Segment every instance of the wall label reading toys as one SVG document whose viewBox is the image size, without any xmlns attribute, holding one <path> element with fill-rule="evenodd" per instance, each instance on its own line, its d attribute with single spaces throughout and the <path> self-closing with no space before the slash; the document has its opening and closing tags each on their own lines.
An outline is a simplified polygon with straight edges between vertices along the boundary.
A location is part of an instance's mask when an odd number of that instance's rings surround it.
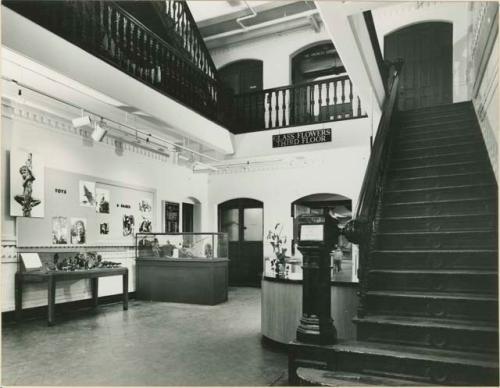
<svg viewBox="0 0 500 388">
<path fill-rule="evenodd" d="M 311 144 L 330 142 L 332 141 L 332 132 L 331 128 L 324 128 L 326 129 L 321 129 L 306 131 L 296 132 L 274 135 L 272 137 L 272 147 L 277 148 L 291 146 Z"/>
<path fill-rule="evenodd" d="M 67 190 L 65 189 L 55 188 L 55 193 L 60 194 L 67 194 Z"/>
</svg>

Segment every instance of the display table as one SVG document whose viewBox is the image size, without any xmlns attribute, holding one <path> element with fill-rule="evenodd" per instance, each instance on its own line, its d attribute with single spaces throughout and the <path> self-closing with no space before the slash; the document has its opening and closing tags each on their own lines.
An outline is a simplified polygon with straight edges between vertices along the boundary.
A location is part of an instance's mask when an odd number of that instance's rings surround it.
<svg viewBox="0 0 500 388">
<path fill-rule="evenodd" d="M 287 344 L 296 338 L 296 332 L 302 313 L 302 280 L 277 279 L 272 277 L 264 277 L 262 281 L 261 330 L 262 335 L 272 340 L 283 344 Z M 358 303 L 358 298 L 356 294 L 358 287 L 358 283 L 351 283 L 331 282 L 331 310 L 339 338 L 346 339 L 356 339 L 356 329 L 352 320 L 355 316 Z"/>
<path fill-rule="evenodd" d="M 228 301 L 228 258 L 213 258 L 209 259 L 203 258 L 137 258 L 136 263 L 136 298 L 144 300 L 213 305 Z"/>
<path fill-rule="evenodd" d="M 48 294 L 48 326 L 55 324 L 55 296 L 56 286 L 58 281 L 87 279 L 91 279 L 92 297 L 94 307 L 98 306 L 98 279 L 101 277 L 118 276 L 122 276 L 123 282 L 123 309 L 128 310 L 128 269 L 123 267 L 116 268 L 99 268 L 86 270 L 68 271 L 51 271 L 17 272 L 15 275 L 15 305 L 16 319 L 19 323 L 22 313 L 22 303 L 23 287 L 25 283 L 40 282 L 47 282 Z"/>
</svg>

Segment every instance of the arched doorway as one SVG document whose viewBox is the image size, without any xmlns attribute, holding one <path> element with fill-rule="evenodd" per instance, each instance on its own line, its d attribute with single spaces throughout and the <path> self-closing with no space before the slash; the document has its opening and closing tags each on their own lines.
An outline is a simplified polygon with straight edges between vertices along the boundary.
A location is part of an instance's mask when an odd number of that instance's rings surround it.
<svg viewBox="0 0 500 388">
<path fill-rule="evenodd" d="M 386 60 L 392 61 L 402 58 L 404 62 L 401 77 L 398 100 L 399 109 L 403 110 L 452 103 L 453 97 L 452 72 L 453 50 L 453 24 L 446 22 L 424 22 L 402 28 L 389 34 L 384 37 L 384 56 Z"/>
<path fill-rule="evenodd" d="M 238 113 L 234 121 L 243 129 L 254 129 L 261 128 L 264 124 L 264 94 L 257 93 L 249 97 L 244 94 L 257 92 L 263 90 L 263 63 L 261 60 L 249 59 L 244 59 L 233 62 L 224 66 L 218 70 L 219 77 L 225 88 L 229 90 L 234 96 L 233 101 L 234 108 L 232 113 Z"/>
<path fill-rule="evenodd" d="M 218 205 L 219 231 L 227 233 L 228 237 L 229 273 L 229 285 L 234 286 L 260 286 L 263 269 L 263 202 L 248 198 L 237 198 L 222 203 Z"/>
<path fill-rule="evenodd" d="M 308 45 L 291 56 L 291 68 L 292 82 L 295 86 L 290 96 L 291 101 L 290 123 L 297 125 L 309 123 L 328 117 L 334 117 L 343 113 L 352 112 L 352 101 L 341 101 L 342 93 L 347 96 L 351 89 L 347 92 L 348 83 L 344 81 L 341 85 L 326 80 L 345 74 L 346 70 L 335 47 L 332 42 L 319 42 L 313 45 Z M 325 81 L 322 83 L 312 83 L 315 81 Z"/>
<path fill-rule="evenodd" d="M 299 198 L 291 204 L 291 212 L 293 219 L 293 231 L 294 241 L 292 245 L 292 255 L 296 256 L 301 254 L 296 249 L 298 234 L 298 228 L 297 217 L 303 214 L 312 214 L 334 216 L 339 222 L 338 226 L 342 229 L 345 225 L 352 217 L 352 202 L 350 198 L 338 194 L 322 193 L 318 193 Z M 356 254 L 353 250 L 352 244 L 341 234 L 338 239 L 337 245 L 342 253 L 332 256 L 332 271 L 331 276 L 332 280 L 340 282 L 352 282 L 355 278 L 356 263 L 354 259 Z"/>
</svg>

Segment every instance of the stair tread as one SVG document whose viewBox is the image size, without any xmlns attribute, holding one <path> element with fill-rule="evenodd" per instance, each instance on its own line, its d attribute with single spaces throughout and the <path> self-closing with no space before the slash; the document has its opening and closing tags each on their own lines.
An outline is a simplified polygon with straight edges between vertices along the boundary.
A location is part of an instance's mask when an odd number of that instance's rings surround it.
<svg viewBox="0 0 500 388">
<path fill-rule="evenodd" d="M 446 156 L 469 155 L 480 154 L 482 155 L 483 153 L 475 149 L 476 150 L 465 152 L 452 152 L 440 154 L 432 155 L 425 155 L 413 157 L 401 157 L 393 158 L 392 161 L 398 161 L 396 162 L 406 161 L 419 160 L 423 160 L 431 158 L 448 157 Z M 478 142 L 474 142 L 479 144 L 480 142 L 479 140 Z"/>
<path fill-rule="evenodd" d="M 492 196 L 486 196 L 484 197 L 467 198 L 459 199 L 432 200 L 414 201 L 415 200 L 404 202 L 384 202 L 382 206 L 390 206 L 411 205 L 427 204 L 450 203 L 456 203 L 465 202 L 480 201 L 491 200 L 495 198 Z"/>
<path fill-rule="evenodd" d="M 444 144 L 438 145 L 425 146 L 415 147 L 406 147 L 404 148 L 402 147 L 398 149 L 398 152 L 405 151 L 403 152 L 414 151 L 427 150 L 443 148 L 447 148 L 457 146 L 465 145 L 469 145 L 472 143 L 470 142 L 457 142 L 455 143 Z M 470 135 L 470 137 L 475 137 L 475 135 Z"/>
<path fill-rule="evenodd" d="M 499 331 L 496 322 L 475 321 L 471 320 L 442 318 L 418 317 L 412 317 L 410 318 L 402 316 L 384 315 L 371 315 L 360 318 L 357 317 L 353 319 L 356 322 L 379 323 L 386 324 L 410 326 L 415 327 L 429 327 L 450 328 L 464 330 L 493 332 L 494 333 Z"/>
<path fill-rule="evenodd" d="M 371 273 L 377 273 L 400 274 L 424 274 L 428 275 L 430 274 L 453 275 L 496 275 L 498 271 L 483 269 L 472 269 L 468 270 L 458 269 L 460 270 L 452 269 L 427 269 L 417 270 L 395 269 L 374 269 L 369 271 Z"/>
<path fill-rule="evenodd" d="M 435 165 L 413 166 L 405 167 L 391 168 L 390 167 L 389 172 L 401 171 L 407 171 L 418 170 L 434 168 L 443 167 L 456 166 L 460 166 L 478 164 L 484 164 L 487 162 L 483 160 L 480 161 L 465 161 L 459 162 L 445 163 L 433 164 Z"/>
<path fill-rule="evenodd" d="M 390 189 L 384 190 L 384 193 L 410 193 L 430 191 L 438 191 L 454 189 L 476 188 L 479 187 L 493 187 L 497 186 L 493 183 L 476 183 L 478 184 L 455 185 L 450 186 L 432 187 L 425 188 L 403 189 Z"/>
<path fill-rule="evenodd" d="M 496 232 L 496 229 L 487 228 L 485 229 L 458 230 L 444 231 L 409 231 L 387 232 L 377 232 L 376 235 L 439 235 L 446 234 L 451 235 L 455 234 L 474 233 L 478 234 L 481 233 L 485 233 Z"/>
<path fill-rule="evenodd" d="M 374 376 L 363 373 L 356 373 L 340 371 L 331 371 L 312 368 L 299 367 L 296 372 L 298 377 L 316 386 L 371 386 L 375 385 L 386 386 L 415 386 L 414 382 L 407 380 L 386 377 Z M 419 382 L 419 385 L 426 385 Z"/>
<path fill-rule="evenodd" d="M 451 350 L 425 348 L 405 345 L 404 346 L 385 343 L 375 342 L 352 341 L 338 344 L 334 346 L 337 351 L 379 355 L 399 358 L 456 364 L 463 364 L 467 366 L 471 365 L 475 366 L 498 369 L 498 355 L 493 354 Z"/>
<path fill-rule="evenodd" d="M 494 249 L 442 249 L 444 250 L 430 249 L 417 250 L 413 249 L 407 250 L 395 249 L 397 250 L 373 250 L 372 253 L 398 253 L 402 254 L 415 253 L 495 253 L 498 251 Z"/>
<path fill-rule="evenodd" d="M 428 138 L 410 138 L 403 136 L 398 137 L 395 145 L 400 147 L 404 145 L 413 144 L 411 143 L 429 142 L 440 141 L 453 140 L 463 138 L 468 138 L 474 136 L 480 136 L 474 132 L 471 133 L 467 133 L 456 135 L 447 135 L 439 136 Z"/>
<path fill-rule="evenodd" d="M 437 215 L 433 215 L 411 216 L 388 216 L 380 217 L 380 220 L 407 220 L 430 219 L 454 218 L 465 217 L 469 218 L 474 217 L 495 217 L 495 214 L 489 213 L 476 213 L 474 214 L 469 214 L 465 215 L 461 214 Z"/>
<path fill-rule="evenodd" d="M 403 177 L 391 178 L 388 180 L 392 181 L 411 180 L 425 179 L 434 178 L 459 177 L 464 176 L 490 175 L 489 172 L 459 172 L 461 173 L 447 174 L 441 174 L 432 176 L 416 177 Z"/>
<path fill-rule="evenodd" d="M 432 291 L 427 292 L 425 291 L 404 291 L 382 290 L 378 290 L 376 291 L 367 291 L 367 295 L 382 296 L 411 297 L 435 299 L 464 300 L 491 301 L 497 301 L 498 299 L 497 295 L 489 294 L 467 293 L 450 292 Z"/>
<path fill-rule="evenodd" d="M 468 124 L 475 125 L 475 119 L 470 119 L 462 120 L 458 119 L 456 120 L 445 120 L 437 122 L 436 121 L 432 122 L 424 123 L 420 122 L 420 123 L 416 120 L 412 123 L 404 123 L 404 122 L 400 124 L 400 130 L 404 131 L 417 130 L 420 128 L 429 128 L 442 126 L 449 125 L 458 125 L 466 123 Z"/>
</svg>

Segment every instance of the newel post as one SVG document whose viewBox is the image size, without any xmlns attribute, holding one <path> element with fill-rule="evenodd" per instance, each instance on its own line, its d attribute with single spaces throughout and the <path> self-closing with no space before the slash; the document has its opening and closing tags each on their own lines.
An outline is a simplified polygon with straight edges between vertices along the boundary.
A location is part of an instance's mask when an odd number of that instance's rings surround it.
<svg viewBox="0 0 500 388">
<path fill-rule="evenodd" d="M 330 251 L 337 242 L 340 233 L 337 221 L 328 215 L 320 216 L 303 215 L 298 217 L 299 231 L 299 241 L 298 250 L 303 254 L 303 295 L 302 306 L 303 314 L 297 329 L 297 340 L 301 342 L 325 345 L 337 343 L 337 333 L 331 315 L 331 276 Z"/>
</svg>

